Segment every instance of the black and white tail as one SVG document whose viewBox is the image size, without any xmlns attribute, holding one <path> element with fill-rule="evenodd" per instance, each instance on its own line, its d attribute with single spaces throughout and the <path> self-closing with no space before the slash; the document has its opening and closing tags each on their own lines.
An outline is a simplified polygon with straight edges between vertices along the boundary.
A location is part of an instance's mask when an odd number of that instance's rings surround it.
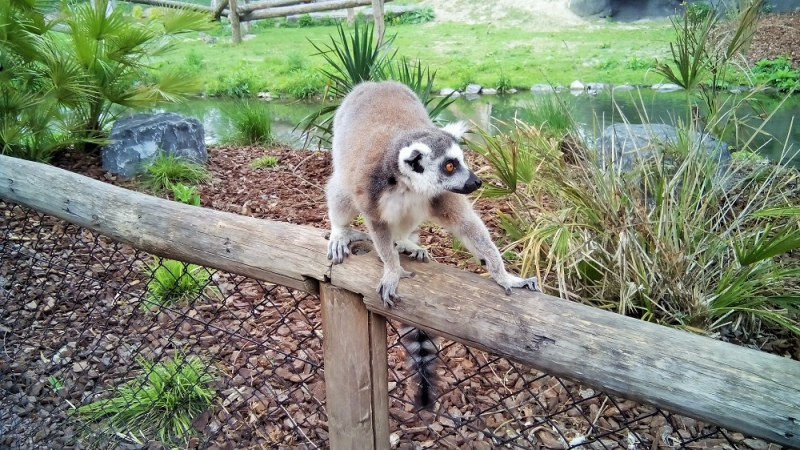
<svg viewBox="0 0 800 450">
<path fill-rule="evenodd" d="M 414 379 L 418 386 L 415 399 L 415 407 L 424 409 L 429 408 L 435 402 L 436 396 L 435 390 L 437 349 L 434 341 L 425 331 L 415 328 L 409 327 L 405 327 L 403 331 L 405 332 L 402 341 L 406 349 L 408 356 L 408 363 L 409 369 L 415 373 Z"/>
</svg>

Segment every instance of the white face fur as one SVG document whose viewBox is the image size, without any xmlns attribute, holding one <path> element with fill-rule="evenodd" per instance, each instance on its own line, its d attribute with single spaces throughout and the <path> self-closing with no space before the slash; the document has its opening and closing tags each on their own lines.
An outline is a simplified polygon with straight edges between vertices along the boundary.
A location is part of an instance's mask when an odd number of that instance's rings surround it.
<svg viewBox="0 0 800 450">
<path fill-rule="evenodd" d="M 465 163 L 462 149 L 458 146 L 457 141 L 465 130 L 463 123 L 459 122 L 438 130 L 415 137 L 410 144 L 400 149 L 398 157 L 398 163 L 401 174 L 405 176 L 409 187 L 420 194 L 429 197 L 433 197 L 445 191 L 468 194 L 480 187 L 480 181 L 469 169 Z"/>
</svg>

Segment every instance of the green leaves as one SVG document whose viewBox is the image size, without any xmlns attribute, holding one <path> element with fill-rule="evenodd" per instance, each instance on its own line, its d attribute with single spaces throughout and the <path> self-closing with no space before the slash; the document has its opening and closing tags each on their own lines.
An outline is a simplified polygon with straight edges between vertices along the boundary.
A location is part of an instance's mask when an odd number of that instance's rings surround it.
<svg viewBox="0 0 800 450">
<path fill-rule="evenodd" d="M 339 39 L 331 38 L 331 42 L 318 45 L 310 40 L 312 45 L 319 52 L 315 55 L 322 56 L 328 64 L 329 68 L 322 71 L 331 81 L 329 88 L 334 97 L 343 97 L 356 85 L 362 82 L 380 79 L 385 66 L 393 56 L 387 53 L 394 39 L 394 35 L 388 38 L 379 46 L 374 40 L 373 26 L 360 24 L 355 21 L 353 34 L 348 34 L 342 24 L 338 25 L 337 30 Z"/>
<path fill-rule="evenodd" d="M 141 373 L 131 380 L 115 388 L 109 397 L 78 407 L 75 411 L 84 421 L 100 423 L 99 429 L 135 441 L 143 437 L 150 439 L 156 438 L 170 448 L 179 441 L 185 442 L 196 433 L 192 424 L 194 419 L 212 406 L 216 393 L 212 386 L 214 380 L 213 369 L 208 363 L 200 358 L 191 356 L 186 357 L 180 352 L 176 352 L 172 359 L 161 362 L 154 362 L 138 357 L 137 362 L 141 368 Z M 96 443 L 104 446 L 109 444 L 109 436 L 99 436 L 104 441 Z"/>
</svg>

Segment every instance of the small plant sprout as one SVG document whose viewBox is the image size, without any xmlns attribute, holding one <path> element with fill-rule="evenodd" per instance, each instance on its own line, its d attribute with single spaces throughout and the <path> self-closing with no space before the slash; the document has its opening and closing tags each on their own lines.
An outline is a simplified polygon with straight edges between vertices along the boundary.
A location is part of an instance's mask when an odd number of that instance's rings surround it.
<svg viewBox="0 0 800 450">
<path fill-rule="evenodd" d="M 279 162 L 278 156 L 267 155 L 256 159 L 250 162 L 250 166 L 254 168 L 273 168 L 277 166 Z"/>
<path fill-rule="evenodd" d="M 200 196 L 196 192 L 196 186 L 188 186 L 181 183 L 177 183 L 172 185 L 172 189 L 173 195 L 174 200 L 183 203 L 194 206 L 200 206 Z"/>
<path fill-rule="evenodd" d="M 161 153 L 145 168 L 145 183 L 155 192 L 160 192 L 179 182 L 186 182 L 194 184 L 208 180 L 210 177 L 208 170 L 203 166 L 173 155 Z"/>
<path fill-rule="evenodd" d="M 156 306 L 168 306 L 200 296 L 206 288 L 213 272 L 204 267 L 175 260 L 156 258 L 152 264 L 148 265 L 147 270 L 151 278 L 147 286 L 147 294 L 146 301 L 141 304 L 147 309 Z"/>
<path fill-rule="evenodd" d="M 53 391 L 55 393 L 56 393 L 61 389 L 64 387 L 63 381 L 59 378 L 54 376 L 50 376 L 47 380 L 50 387 Z"/>
<path fill-rule="evenodd" d="M 142 372 L 132 380 L 114 389 L 109 397 L 78 407 L 76 412 L 83 420 L 98 424 L 109 432 L 119 436 L 157 439 L 163 444 L 174 444 L 187 441 L 195 432 L 192 422 L 201 414 L 212 406 L 216 393 L 212 386 L 214 376 L 208 363 L 198 357 L 191 356 L 185 357 L 177 351 L 172 359 L 164 362 L 154 362 L 138 357 L 137 362 Z M 167 445 L 168 449 L 174 445 Z"/>
</svg>

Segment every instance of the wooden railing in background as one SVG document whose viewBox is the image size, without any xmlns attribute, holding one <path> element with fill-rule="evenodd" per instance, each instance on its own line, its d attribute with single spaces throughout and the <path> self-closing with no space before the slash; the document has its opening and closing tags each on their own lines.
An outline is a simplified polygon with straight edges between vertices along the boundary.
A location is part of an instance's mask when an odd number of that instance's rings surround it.
<svg viewBox="0 0 800 450">
<path fill-rule="evenodd" d="M 545 295 L 519 290 L 507 297 L 492 280 L 435 263 L 404 262 L 405 269 L 417 272 L 416 278 L 402 280 L 399 291 L 403 299 L 395 308 L 385 308 L 374 290 L 383 270 L 374 252 L 351 256 L 344 264 L 332 266 L 326 258 L 325 230 L 252 218 L 180 204 L 120 188 L 46 165 L 0 156 L 0 198 L 47 213 L 159 256 L 174 258 L 319 294 L 323 304 L 325 369 L 327 389 L 327 404 L 332 449 L 388 448 L 388 411 L 386 373 L 386 316 L 465 344 L 484 349 L 554 375 L 564 376 L 618 395 L 787 446 L 800 448 L 800 362 L 645 322 Z"/>
</svg>

